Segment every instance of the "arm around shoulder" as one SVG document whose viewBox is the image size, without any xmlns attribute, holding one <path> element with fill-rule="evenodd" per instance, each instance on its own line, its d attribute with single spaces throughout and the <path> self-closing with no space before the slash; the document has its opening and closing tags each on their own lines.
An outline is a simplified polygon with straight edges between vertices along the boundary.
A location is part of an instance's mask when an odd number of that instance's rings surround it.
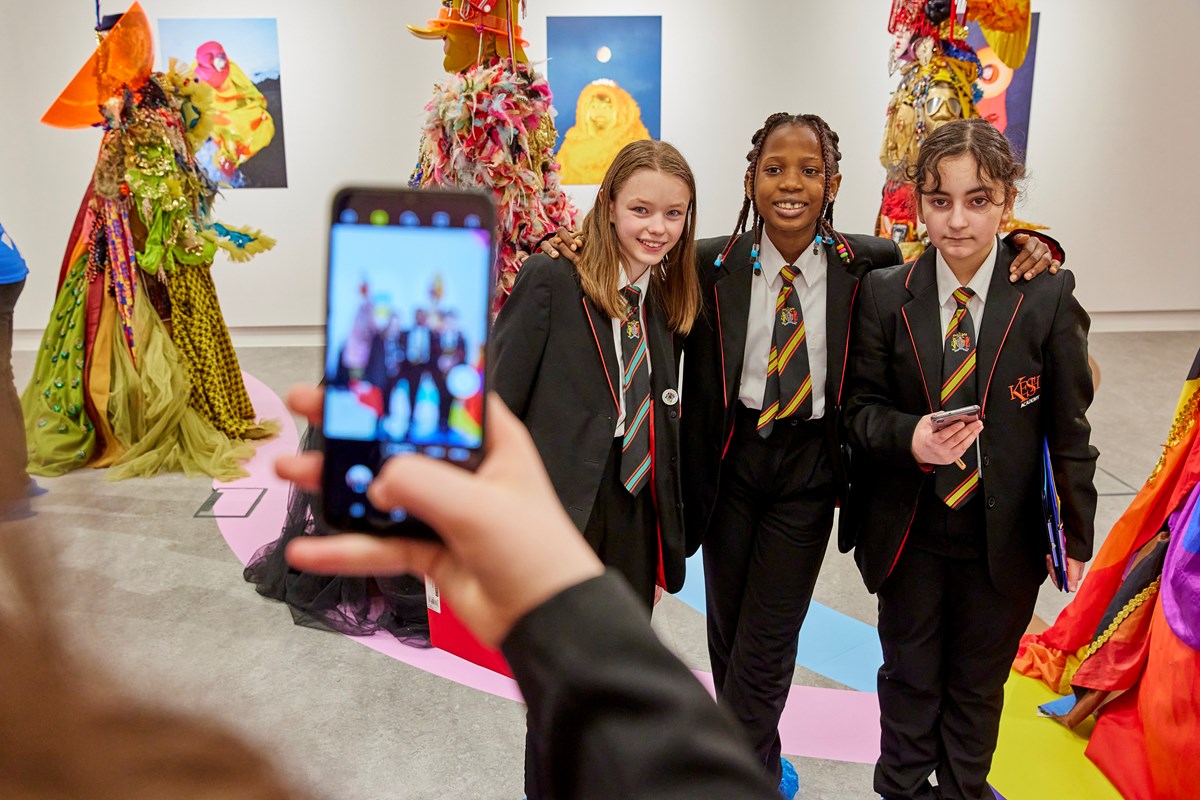
<svg viewBox="0 0 1200 800">
<path fill-rule="evenodd" d="M 1064 270 L 1058 275 L 1061 286 L 1051 331 L 1046 344 L 1045 371 L 1049 404 L 1047 415 L 1047 436 L 1060 498 L 1069 558 L 1086 562 L 1092 555 L 1097 497 L 1094 480 L 1098 451 L 1090 442 L 1091 427 L 1085 415 L 1095 395 L 1088 360 L 1087 334 L 1091 320 L 1074 295 L 1074 278 L 1070 271 Z"/>
<path fill-rule="evenodd" d="M 535 255 L 526 261 L 519 272 L 511 292 L 494 322 L 488 356 L 488 367 L 491 387 L 517 416 L 524 419 L 530 396 L 548 340 L 553 292 L 553 265 L 547 256 Z"/>
</svg>

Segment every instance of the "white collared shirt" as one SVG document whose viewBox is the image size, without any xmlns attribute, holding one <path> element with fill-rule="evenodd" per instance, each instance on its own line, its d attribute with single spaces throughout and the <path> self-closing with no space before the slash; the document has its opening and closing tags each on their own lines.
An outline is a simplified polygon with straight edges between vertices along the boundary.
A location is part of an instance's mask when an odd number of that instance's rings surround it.
<svg viewBox="0 0 1200 800">
<path fill-rule="evenodd" d="M 995 267 L 998 253 L 998 237 L 990 253 L 965 288 L 975 291 L 974 296 L 968 301 L 967 305 L 975 330 L 977 342 L 986 302 L 986 296 Z M 957 302 L 953 297 L 953 292 L 961 285 L 940 252 L 936 252 L 936 274 L 938 297 L 940 308 L 940 323 L 939 338 L 944 341 L 948 327 L 957 308 Z"/>
<path fill-rule="evenodd" d="M 780 270 L 788 264 L 768 237 L 764 237 L 760 247 L 761 274 L 753 277 L 743 366 L 739 394 L 740 401 L 749 409 L 761 409 L 775 324 L 775 306 L 783 281 Z M 815 254 L 812 247 L 806 247 L 795 264 L 800 272 L 793 284 L 802 310 L 806 331 L 805 343 L 812 380 L 812 419 L 821 419 L 825 410 L 825 387 L 827 371 L 827 265 L 824 245 L 819 245 Z"/>
<path fill-rule="evenodd" d="M 625 432 L 625 420 L 626 416 L 625 395 L 620 380 L 624 373 L 624 365 L 622 339 L 623 331 L 623 319 L 613 318 L 612 325 L 617 365 L 618 382 L 613 388 L 617 394 L 620 410 L 615 433 L 615 437 L 623 437 Z M 641 291 L 639 300 L 640 306 L 639 311 L 643 323 L 642 338 L 648 337 L 648 332 L 644 323 L 645 318 L 644 309 L 649 287 L 652 268 L 647 268 L 633 285 Z M 620 281 L 618 289 L 622 289 L 631 285 L 626 272 L 622 268 Z M 651 354 L 647 340 L 647 353 L 646 362 L 648 370 L 652 371 Z"/>
</svg>

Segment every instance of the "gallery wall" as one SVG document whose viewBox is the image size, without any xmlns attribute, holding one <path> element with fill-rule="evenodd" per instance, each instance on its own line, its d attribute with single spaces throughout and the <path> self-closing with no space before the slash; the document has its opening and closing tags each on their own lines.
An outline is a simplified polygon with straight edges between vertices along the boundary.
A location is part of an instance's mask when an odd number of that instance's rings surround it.
<svg viewBox="0 0 1200 800">
<path fill-rule="evenodd" d="M 1163 0 L 1153 4 L 1034 0 L 1041 21 L 1028 150 L 1029 194 L 1017 215 L 1048 224 L 1067 247 L 1084 305 L 1093 312 L 1096 329 L 1200 329 L 1200 276 L 1186 246 L 1198 209 L 1194 193 L 1200 178 L 1194 143 L 1200 111 L 1181 90 L 1193 70 L 1189 53 L 1200 11 L 1190 0 Z M 214 272 L 228 322 L 240 344 L 316 343 L 322 314 L 327 204 L 336 188 L 347 183 L 404 183 L 415 160 L 423 107 L 441 73 L 441 47 L 409 36 L 403 26 L 435 15 L 437 0 L 354 0 L 209 0 L 201 6 L 181 0 L 143 0 L 153 25 L 158 17 L 275 17 L 278 21 L 289 189 L 232 190 L 218 203 L 218 218 L 262 228 L 280 241 L 275 250 L 245 265 L 219 260 Z M 843 231 L 871 230 L 884 174 L 877 160 L 885 105 L 896 81 L 886 73 L 888 0 L 764 0 L 756 3 L 614 0 L 530 0 L 526 28 L 531 60 L 545 59 L 545 16 L 654 14 L 663 16 L 662 135 L 681 149 L 697 173 L 701 235 L 721 235 L 731 229 L 741 202 L 741 178 L 749 137 L 769 112 L 786 110 L 820 113 L 841 134 L 844 178 L 835 221 Z M 33 269 L 15 316 L 19 345 L 33 346 L 51 305 L 63 249 L 99 145 L 99 130 L 66 131 L 40 126 L 38 119 L 94 48 L 92 4 L 89 0 L 46 0 L 7 6 L 0 50 L 0 176 L 0 216 Z M 559 126 L 569 126 L 574 109 L 562 109 Z M 105 13 L 124 11 L 124 4 L 105 1 Z M 591 203 L 587 190 L 574 193 L 581 205 Z"/>
</svg>

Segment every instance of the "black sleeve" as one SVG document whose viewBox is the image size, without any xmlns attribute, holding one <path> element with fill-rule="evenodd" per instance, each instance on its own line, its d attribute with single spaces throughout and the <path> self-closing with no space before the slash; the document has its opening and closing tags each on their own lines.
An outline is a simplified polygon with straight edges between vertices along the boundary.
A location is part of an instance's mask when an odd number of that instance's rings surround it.
<svg viewBox="0 0 1200 800">
<path fill-rule="evenodd" d="M 1091 320 L 1073 295 L 1074 279 L 1070 271 L 1062 271 L 1062 288 L 1046 349 L 1046 365 L 1044 373 L 1048 381 L 1049 419 L 1047 434 L 1060 504 L 1068 557 L 1085 562 L 1092 556 L 1097 493 L 1093 483 L 1098 450 L 1090 444 L 1090 425 L 1085 414 L 1095 395 L 1088 360 L 1087 334 Z"/>
<path fill-rule="evenodd" d="M 491 389 L 496 392 L 517 417 L 525 418 L 532 389 L 537 376 L 549 333 L 552 296 L 552 277 L 546 256 L 534 256 L 527 260 L 519 272 L 510 294 L 498 315 L 493 327 L 488 362 Z"/>
<path fill-rule="evenodd" d="M 847 382 L 846 423 L 853 447 L 871 455 L 873 459 L 907 468 L 919 468 L 912 452 L 912 437 L 921 416 L 899 411 L 894 407 L 887 375 L 887 366 L 891 359 L 895 343 L 890 341 L 884 330 L 876 299 L 876 283 L 880 273 L 870 273 L 863 280 L 852 330 L 851 357 L 847 366 Z"/>
<path fill-rule="evenodd" d="M 611 572 L 565 590 L 520 620 L 501 646 L 528 704 L 530 730 L 546 744 L 544 785 L 549 796 L 565 800 L 653 798 L 657 800 L 778 799 L 778 793 L 752 755 L 736 723 L 717 705 L 687 668 L 660 643 L 649 624 L 645 609 L 618 574 Z"/>
</svg>

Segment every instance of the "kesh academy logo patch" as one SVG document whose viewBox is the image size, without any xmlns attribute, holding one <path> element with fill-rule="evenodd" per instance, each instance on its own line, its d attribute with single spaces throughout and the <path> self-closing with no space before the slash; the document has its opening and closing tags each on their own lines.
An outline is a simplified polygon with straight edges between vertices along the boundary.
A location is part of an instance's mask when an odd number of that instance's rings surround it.
<svg viewBox="0 0 1200 800">
<path fill-rule="evenodd" d="M 780 321 L 783 326 L 793 326 L 798 324 L 799 320 L 799 315 L 797 309 L 788 307 L 784 307 L 780 312 Z"/>
<path fill-rule="evenodd" d="M 1028 377 L 1021 376 L 1010 388 L 1010 399 L 1020 402 L 1020 407 L 1024 408 L 1040 399 L 1040 391 L 1041 375 Z"/>
<path fill-rule="evenodd" d="M 642 334 L 641 327 L 641 323 L 637 321 L 629 321 L 626 325 L 626 333 L 628 338 L 633 339 L 640 339 Z"/>
<path fill-rule="evenodd" d="M 961 332 L 957 332 L 951 335 L 950 345 L 952 352 L 966 352 L 970 350 L 971 346 L 971 338 L 967 333 Z"/>
</svg>

